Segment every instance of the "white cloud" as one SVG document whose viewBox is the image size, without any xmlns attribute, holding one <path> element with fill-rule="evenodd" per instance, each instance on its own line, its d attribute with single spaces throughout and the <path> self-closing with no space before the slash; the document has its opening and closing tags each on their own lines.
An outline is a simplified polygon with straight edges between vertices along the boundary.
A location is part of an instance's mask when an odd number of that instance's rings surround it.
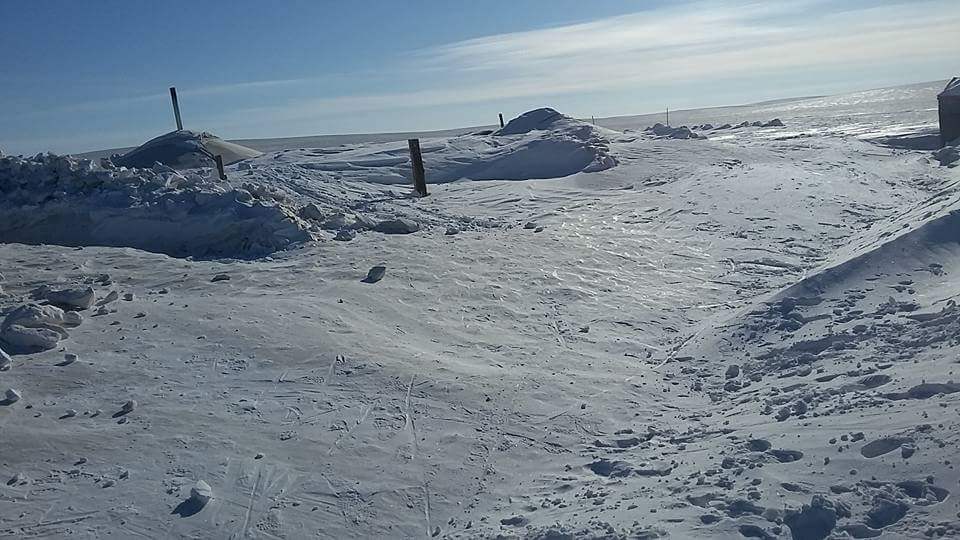
<svg viewBox="0 0 960 540">
<path fill-rule="evenodd" d="M 960 8 L 956 3 L 940 1 L 915 2 L 831 13 L 817 13 L 828 7 L 823 2 L 808 1 L 799 3 L 708 2 L 668 8 L 575 25 L 473 39 L 419 52 L 426 65 L 455 76 L 484 71 L 502 81 L 536 78 L 548 86 L 568 87 L 570 76 L 591 80 L 594 88 L 605 89 L 643 81 L 663 82 L 752 73 L 757 69 L 781 69 L 878 60 L 902 60 L 906 57 L 928 54 L 952 55 L 946 44 L 955 40 Z"/>
<path fill-rule="evenodd" d="M 752 23 L 759 19 L 796 10 L 799 4 L 774 9 L 775 3 L 741 3 L 735 5 L 709 6 L 702 4 L 685 4 L 681 7 L 671 7 L 559 27 L 482 37 L 423 50 L 418 53 L 429 64 L 468 70 L 510 68 L 541 63 L 545 61 L 596 60 L 608 55 L 694 48 L 720 44 L 735 36 L 739 40 L 771 39 L 782 31 L 776 27 Z M 816 2 L 806 1 L 801 5 L 810 5 Z"/>
<path fill-rule="evenodd" d="M 853 9 L 821 0 L 793 2 L 730 1 L 685 4 L 571 25 L 483 37 L 416 51 L 409 55 L 404 69 L 422 72 L 429 80 L 429 89 L 300 100 L 282 105 L 245 110 L 243 117 L 280 121 L 284 119 L 357 112 L 482 102 L 516 98 L 638 88 L 653 84 L 701 83 L 709 93 L 710 81 L 717 78 L 733 79 L 797 69 L 819 69 L 887 62 L 903 62 L 935 55 L 952 60 L 951 44 L 956 38 L 956 29 L 960 23 L 960 4 L 944 0 L 924 0 Z"/>
</svg>

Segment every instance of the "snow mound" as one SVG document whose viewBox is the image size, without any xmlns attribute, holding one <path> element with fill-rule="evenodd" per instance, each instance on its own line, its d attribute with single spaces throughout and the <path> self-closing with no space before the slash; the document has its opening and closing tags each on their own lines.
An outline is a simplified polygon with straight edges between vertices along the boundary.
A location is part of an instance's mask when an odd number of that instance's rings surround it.
<svg viewBox="0 0 960 540">
<path fill-rule="evenodd" d="M 855 277 L 862 278 L 869 275 L 866 269 L 892 267 L 891 261 L 902 261 L 913 264 L 928 257 L 930 253 L 944 253 L 956 251 L 955 247 L 960 243 L 960 205 L 957 201 L 957 193 L 952 190 L 945 190 L 921 205 L 910 209 L 896 219 L 865 236 L 860 242 L 851 243 L 846 249 L 839 251 L 833 262 L 826 265 L 778 294 L 775 299 L 816 296 L 826 290 Z"/>
<path fill-rule="evenodd" d="M 814 368 L 823 372 L 829 361 L 855 349 L 861 352 L 846 359 L 875 356 L 897 364 L 930 349 L 960 343 L 960 314 L 953 299 L 953 283 L 943 275 L 960 260 L 960 203 L 957 198 L 959 184 L 955 182 L 925 201 L 908 209 L 897 217 L 871 228 L 834 254 L 833 258 L 792 285 L 741 311 L 715 329 L 691 340 L 690 345 L 681 347 L 686 356 L 721 350 L 734 350 L 752 359 L 740 366 L 746 378 L 755 383 L 766 377 L 780 378 L 809 375 Z M 760 411 L 781 421 L 819 407 L 836 406 L 831 393 L 800 397 L 804 404 L 791 405 L 779 397 L 766 403 Z M 899 369 L 880 377 L 865 377 L 874 371 L 849 371 L 860 379 L 843 391 L 868 389 L 888 383 Z M 747 385 L 716 378 L 717 395 L 734 394 Z M 916 370 L 906 365 L 900 375 L 907 377 Z M 923 287 L 926 294 L 914 294 Z M 843 373 L 842 366 L 831 367 Z M 946 300 L 934 300 L 944 294 Z"/>
<path fill-rule="evenodd" d="M 702 139 L 707 138 L 693 132 L 690 128 L 683 126 L 676 128 L 659 123 L 645 129 L 645 132 L 657 138 L 670 139 Z"/>
<path fill-rule="evenodd" d="M 136 248 L 176 256 L 251 258 L 264 255 L 310 239 L 307 225 L 283 199 L 283 195 L 253 184 L 235 188 L 220 181 L 211 170 L 177 171 L 160 164 L 151 169 L 98 168 L 91 161 L 42 153 L 32 158 L 0 157 L 0 242 L 78 246 L 94 245 Z"/>
<path fill-rule="evenodd" d="M 766 122 L 760 121 L 744 121 L 736 125 L 734 125 L 727 123 L 717 126 L 713 126 L 712 124 L 705 124 L 698 126 L 694 126 L 693 129 L 706 130 L 715 130 L 740 129 L 750 127 L 772 128 L 773 127 L 785 127 L 785 125 L 779 118 L 775 118 Z"/>
<path fill-rule="evenodd" d="M 48 305 L 25 304 L 15 309 L 6 316 L 0 326 L 0 340 L 11 352 L 32 352 L 48 350 L 56 347 L 60 341 L 69 337 L 65 327 L 75 327 L 81 324 L 82 318 L 79 314 L 72 312 L 66 312 L 54 306 Z"/>
<path fill-rule="evenodd" d="M 469 134 L 451 138 L 421 140 L 427 183 L 446 183 L 461 180 L 522 180 L 560 178 L 583 172 L 597 172 L 617 166 L 617 161 L 610 152 L 609 141 L 616 133 L 563 115 L 552 109 L 537 109 L 512 120 L 502 129 L 493 133 Z M 287 163 L 313 172 L 321 172 L 339 180 L 380 184 L 412 184 L 407 143 L 403 141 L 334 149 L 306 149 L 286 151 L 257 159 L 254 164 L 265 168 Z"/>
<path fill-rule="evenodd" d="M 493 133 L 492 141 L 496 146 L 480 154 L 479 159 L 463 168 L 456 167 L 435 171 L 442 177 L 453 179 L 466 178 L 476 180 L 516 180 L 558 178 L 582 172 L 597 172 L 617 166 L 617 160 L 610 154 L 609 145 L 610 136 L 616 133 L 564 115 L 550 108 L 541 108 L 524 114 L 512 120 L 503 128 Z"/>
<path fill-rule="evenodd" d="M 214 156 L 220 155 L 225 165 L 260 156 L 261 152 L 241 145 L 225 141 L 207 132 L 197 132 L 186 130 L 181 130 L 164 134 L 149 141 L 114 160 L 115 165 L 134 168 L 149 168 L 158 162 L 176 169 L 183 169 L 215 166 Z"/>
<path fill-rule="evenodd" d="M 565 124 L 569 125 L 572 122 L 576 123 L 577 121 L 560 113 L 552 108 L 540 108 L 525 113 L 507 123 L 504 127 L 493 134 L 501 136 L 525 134 L 537 130 L 549 130 L 554 128 L 558 125 Z M 589 126 L 590 125 L 580 122 L 578 123 Z"/>
</svg>

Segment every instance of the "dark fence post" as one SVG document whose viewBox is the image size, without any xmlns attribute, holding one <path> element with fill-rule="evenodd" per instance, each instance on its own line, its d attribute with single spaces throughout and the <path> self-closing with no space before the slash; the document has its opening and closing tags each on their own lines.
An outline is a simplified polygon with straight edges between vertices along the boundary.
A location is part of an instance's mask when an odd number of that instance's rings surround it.
<svg viewBox="0 0 960 540">
<path fill-rule="evenodd" d="M 500 126 L 502 129 L 505 125 L 504 122 L 503 114 L 502 113 L 498 113 Z"/>
<path fill-rule="evenodd" d="M 408 144 L 411 160 L 414 184 L 415 189 L 420 196 L 424 196 L 428 195 L 426 186 L 424 166 L 421 151 L 419 139 L 408 139 Z"/>
<path fill-rule="evenodd" d="M 940 143 L 939 148 L 945 147 L 949 141 L 947 139 L 947 116 L 945 110 L 945 105 L 943 97 L 938 95 L 938 117 L 939 125 Z"/>
<path fill-rule="evenodd" d="M 183 129 L 181 118 L 180 108 L 179 107 L 176 89 L 174 86 L 169 89 L 173 106 L 177 128 L 178 131 Z"/>
<path fill-rule="evenodd" d="M 217 168 L 219 176 L 221 180 L 228 180 L 224 170 L 223 160 L 221 155 L 215 155 L 214 158 Z"/>
</svg>

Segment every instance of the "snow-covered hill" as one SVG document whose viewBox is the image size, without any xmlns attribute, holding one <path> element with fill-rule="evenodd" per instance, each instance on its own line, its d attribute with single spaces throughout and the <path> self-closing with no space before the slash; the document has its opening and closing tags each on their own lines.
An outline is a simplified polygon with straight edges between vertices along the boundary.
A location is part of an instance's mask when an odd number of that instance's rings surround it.
<svg viewBox="0 0 960 540">
<path fill-rule="evenodd" d="M 933 121 L 921 87 L 823 99 L 790 117 L 777 105 L 735 119 L 700 110 L 693 139 L 623 121 L 614 132 L 543 109 L 519 117 L 500 131 L 422 140 L 431 196 L 411 196 L 405 142 L 352 143 L 341 147 L 278 150 L 228 167 L 227 182 L 205 170 L 113 169 L 64 157 L 1 158 L 0 344 L 11 357 L 0 361 L 0 427 L 0 537 L 407 538 L 834 538 L 954 536 L 960 534 L 956 453 L 960 399 L 957 354 L 958 173 L 927 152 L 857 139 Z M 870 108 L 890 111 L 869 120 L 873 129 L 845 128 L 849 107 Z M 779 116 L 786 126 L 758 126 Z"/>
</svg>

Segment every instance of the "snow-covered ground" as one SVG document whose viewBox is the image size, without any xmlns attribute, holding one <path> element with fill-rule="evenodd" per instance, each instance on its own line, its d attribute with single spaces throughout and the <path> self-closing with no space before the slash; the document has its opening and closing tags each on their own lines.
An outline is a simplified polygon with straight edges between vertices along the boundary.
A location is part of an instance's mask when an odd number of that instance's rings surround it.
<svg viewBox="0 0 960 540">
<path fill-rule="evenodd" d="M 934 83 L 825 98 L 686 112 L 673 124 L 736 124 L 781 118 L 785 126 L 693 130 L 706 138 L 678 139 L 644 130 L 656 120 L 644 117 L 601 120 L 602 129 L 541 110 L 496 133 L 470 133 L 422 140 L 431 196 L 412 197 L 405 141 L 356 142 L 323 148 L 279 148 L 229 167 L 226 182 L 210 171 L 108 169 L 66 157 L 0 158 L 0 241 L 49 245 L 0 244 L 0 344 L 12 357 L 0 363 L 0 405 L 0 537 L 383 538 L 656 538 L 904 538 L 960 535 L 958 447 L 960 440 L 960 286 L 951 273 L 960 260 L 960 168 L 944 166 L 930 151 L 901 148 L 935 122 Z M 373 266 L 386 267 L 382 279 L 365 279 Z"/>
</svg>

